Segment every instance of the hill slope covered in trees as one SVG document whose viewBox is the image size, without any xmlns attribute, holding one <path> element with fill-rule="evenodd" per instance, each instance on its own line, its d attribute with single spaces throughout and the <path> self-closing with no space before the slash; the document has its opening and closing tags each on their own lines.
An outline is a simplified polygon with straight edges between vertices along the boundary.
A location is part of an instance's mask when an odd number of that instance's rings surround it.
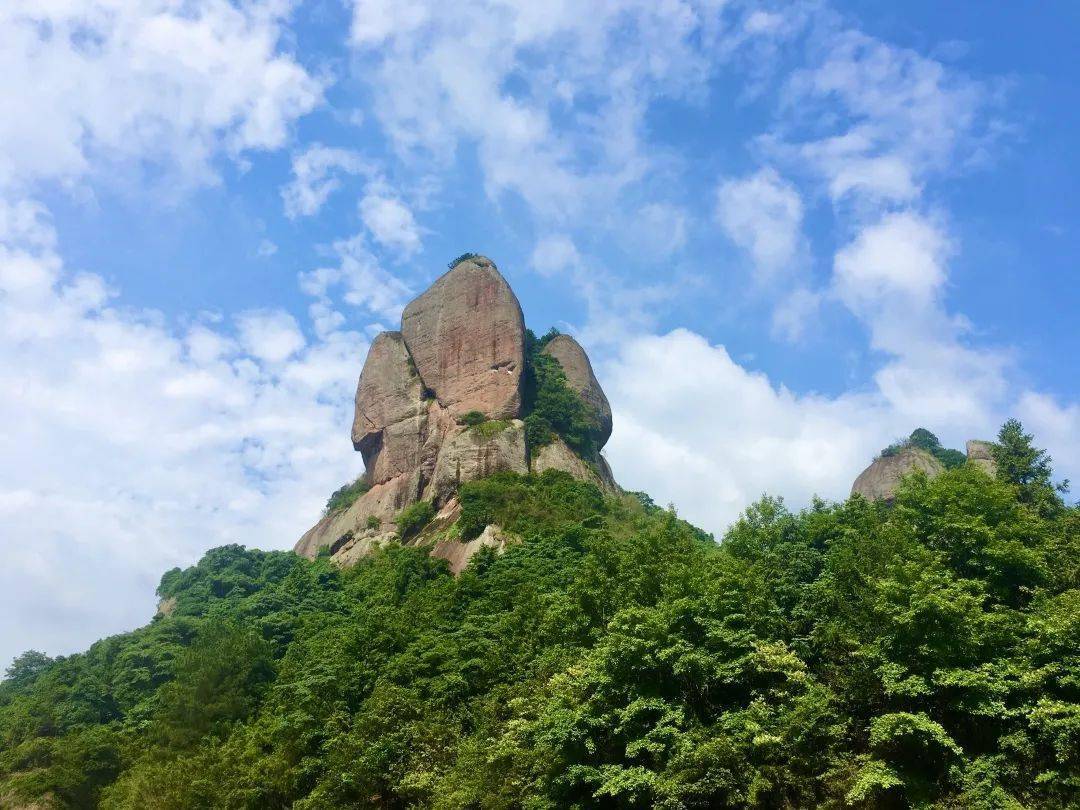
<svg viewBox="0 0 1080 810">
<path fill-rule="evenodd" d="M 137 631 L 100 641 L 83 654 L 53 660 L 31 652 L 17 659 L 0 688 L 0 806 L 12 807 L 203 808 L 476 807 L 1066 807 L 1080 804 L 1080 517 L 1052 488 L 1047 461 L 1013 423 L 1003 430 L 997 480 L 970 464 L 906 481 L 892 507 L 855 497 L 843 504 L 816 503 L 797 515 L 769 497 L 752 506 L 719 543 L 642 496 L 606 497 L 594 486 L 553 470 L 538 477 L 501 474 L 461 487 L 462 521 L 474 526 L 495 523 L 524 540 L 500 556 L 483 550 L 456 579 L 423 548 L 388 547 L 342 571 L 328 560 L 229 546 L 212 550 L 194 567 L 165 574 L 159 590 L 173 609 Z"/>
</svg>

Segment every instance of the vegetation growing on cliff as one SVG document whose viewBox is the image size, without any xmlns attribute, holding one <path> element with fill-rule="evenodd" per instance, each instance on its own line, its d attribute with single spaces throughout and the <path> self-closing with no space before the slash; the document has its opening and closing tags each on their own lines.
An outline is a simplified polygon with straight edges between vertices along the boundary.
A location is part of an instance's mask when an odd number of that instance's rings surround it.
<svg viewBox="0 0 1080 810">
<path fill-rule="evenodd" d="M 362 476 L 349 483 L 344 485 L 332 493 L 324 509 L 324 515 L 345 510 L 353 504 L 358 498 L 369 490 L 370 486 Z"/>
<path fill-rule="evenodd" d="M 499 475 L 462 486 L 462 521 L 470 533 L 494 520 L 524 539 L 500 556 L 483 551 L 457 579 L 421 548 L 390 546 L 343 572 L 328 561 L 229 546 L 212 550 L 195 567 L 167 572 L 158 591 L 176 607 L 140 630 L 98 642 L 85 653 L 55 660 L 27 653 L 0 686 L 0 806 L 47 796 L 56 806 L 121 808 L 558 807 L 1067 807 L 1080 805 L 1080 512 L 1062 501 L 1039 466 L 1046 456 L 1020 441 L 1011 458 L 1030 457 L 996 480 L 972 465 L 906 480 L 891 508 L 857 498 L 792 513 L 777 499 L 763 498 L 718 543 L 642 495 L 611 498 L 565 474 Z"/>
<path fill-rule="evenodd" d="M 944 448 L 935 434 L 924 428 L 916 428 L 907 439 L 895 442 L 881 451 L 881 457 L 888 457 L 896 454 L 905 448 L 912 447 L 919 448 L 926 451 L 935 458 L 948 470 L 963 465 L 966 460 L 966 455 L 961 451 L 954 449 Z"/>
<path fill-rule="evenodd" d="M 524 406 L 527 445 L 531 448 L 538 448 L 551 443 L 557 434 L 578 454 L 585 459 L 593 459 L 598 451 L 599 418 L 595 411 L 568 387 L 565 374 L 558 360 L 543 352 L 544 346 L 560 333 L 554 327 L 540 339 L 530 330 L 526 330 L 525 352 L 526 366 L 524 381 Z"/>
</svg>

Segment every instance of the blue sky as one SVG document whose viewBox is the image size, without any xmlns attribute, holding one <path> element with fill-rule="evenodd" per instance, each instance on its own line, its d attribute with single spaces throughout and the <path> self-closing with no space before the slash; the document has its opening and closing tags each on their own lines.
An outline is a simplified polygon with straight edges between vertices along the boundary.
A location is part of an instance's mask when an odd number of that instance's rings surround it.
<svg viewBox="0 0 1080 810">
<path fill-rule="evenodd" d="M 839 499 L 877 449 L 922 424 L 956 447 L 1017 415 L 1054 454 L 1060 476 L 1080 477 L 1077 305 L 1080 101 L 1074 57 L 1080 21 L 1077 4 L 654 1 L 558 2 L 379 0 L 142 0 L 18 1 L 0 11 L 0 319 L 0 532 L 7 562 L 0 576 L 0 659 L 30 647 L 61 654 L 148 619 L 159 574 L 223 542 L 284 549 L 316 518 L 328 492 L 363 469 L 348 440 L 352 391 L 369 341 L 461 251 L 487 253 L 510 279 L 534 330 L 557 326 L 585 342 L 615 410 L 615 432 L 606 452 L 618 478 L 717 533 L 766 490 L 800 507 L 814 494 Z"/>
</svg>

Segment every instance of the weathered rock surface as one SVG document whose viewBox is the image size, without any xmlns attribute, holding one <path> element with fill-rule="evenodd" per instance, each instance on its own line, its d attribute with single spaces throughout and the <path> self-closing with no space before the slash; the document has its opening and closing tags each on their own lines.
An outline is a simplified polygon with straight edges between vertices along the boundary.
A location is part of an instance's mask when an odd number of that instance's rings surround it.
<svg viewBox="0 0 1080 810">
<path fill-rule="evenodd" d="M 930 477 L 935 477 L 944 471 L 944 466 L 928 452 L 916 447 L 903 447 L 893 455 L 877 457 L 858 477 L 852 487 L 852 494 L 859 494 L 869 500 L 893 500 L 903 477 L 917 470 L 921 470 Z"/>
<path fill-rule="evenodd" d="M 991 476 L 996 476 L 997 470 L 996 462 L 993 455 L 993 443 L 981 440 L 969 440 L 966 444 L 966 454 L 969 462 L 981 468 Z"/>
<path fill-rule="evenodd" d="M 478 411 L 493 419 L 518 417 L 521 404 L 521 379 L 524 366 L 524 321 L 518 300 L 492 261 L 484 257 L 474 257 L 460 262 L 405 308 L 402 317 L 402 334 L 423 384 L 434 392 L 440 403 L 456 415 Z"/>
<path fill-rule="evenodd" d="M 492 422 L 464 430 L 442 445 L 431 481 L 423 496 L 436 502 L 441 502 L 458 489 L 461 483 L 485 477 L 497 472 L 507 471 L 525 474 L 528 470 L 524 423 L 516 419 L 504 423 Z"/>
<path fill-rule="evenodd" d="M 393 518 L 404 508 L 419 499 L 420 476 L 416 470 L 375 485 L 346 509 L 324 515 L 318 522 L 301 537 L 294 549 L 297 554 L 314 559 L 321 547 L 329 547 L 333 550 L 339 549 L 350 538 L 362 536 L 368 531 L 368 517 L 379 518 L 381 528 L 388 530 L 393 527 Z"/>
<path fill-rule="evenodd" d="M 423 385 L 414 367 L 400 332 L 383 332 L 372 341 L 357 387 L 352 435 L 353 446 L 363 454 L 367 481 L 372 484 L 383 483 L 416 467 L 418 463 L 420 450 L 426 438 L 428 404 L 423 397 Z"/>
<path fill-rule="evenodd" d="M 470 541 L 462 541 L 454 539 L 444 539 L 436 542 L 431 551 L 431 556 L 447 560 L 452 573 L 458 574 L 465 569 L 475 554 L 485 547 L 495 549 L 497 554 L 503 553 L 508 545 L 515 542 L 515 538 L 504 531 L 497 524 L 489 524 L 478 537 Z"/>
<path fill-rule="evenodd" d="M 534 452 L 530 460 L 531 471 L 538 474 L 550 469 L 565 471 L 576 478 L 594 483 L 604 491 L 613 494 L 617 493 L 619 489 L 604 458 L 598 454 L 591 464 L 579 456 L 558 436 L 549 444 L 545 445 Z"/>
<path fill-rule="evenodd" d="M 569 335 L 561 334 L 550 340 L 542 351 L 558 360 L 566 376 L 569 388 L 574 391 L 591 407 L 597 412 L 600 423 L 600 433 L 597 446 L 603 448 L 612 433 L 612 415 L 609 402 L 594 374 L 589 358 L 578 342 Z"/>
<path fill-rule="evenodd" d="M 342 541 L 337 548 L 332 547 L 332 560 L 341 567 L 349 567 L 369 555 L 376 549 L 395 541 L 398 535 L 393 531 L 387 531 L 380 529 L 364 530 L 360 535 L 353 535 Z"/>
</svg>

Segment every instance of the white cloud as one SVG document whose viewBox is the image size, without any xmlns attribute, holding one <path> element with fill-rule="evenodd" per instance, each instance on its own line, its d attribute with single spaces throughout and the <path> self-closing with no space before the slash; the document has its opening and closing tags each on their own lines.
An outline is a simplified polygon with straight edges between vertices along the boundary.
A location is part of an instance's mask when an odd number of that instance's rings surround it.
<svg viewBox="0 0 1080 810">
<path fill-rule="evenodd" d="M 773 168 L 765 168 L 748 177 L 724 181 L 719 187 L 717 195 L 717 218 L 728 237 L 751 255 L 759 281 L 774 280 L 778 275 L 791 273 L 801 247 L 803 210 L 801 197 L 795 188 L 784 181 Z"/>
<path fill-rule="evenodd" d="M 376 116 L 399 154 L 413 160 L 429 160 L 439 167 L 452 160 L 459 144 L 475 145 L 487 192 L 494 199 L 507 192 L 519 195 L 536 215 L 553 222 L 571 222 L 598 201 L 613 200 L 620 190 L 649 172 L 653 160 L 642 147 L 643 120 L 649 100 L 662 94 L 675 98 L 705 86 L 707 60 L 693 38 L 715 13 L 711 5 L 677 0 L 659 5 L 622 0 L 596 6 L 587 14 L 566 2 L 542 4 L 477 0 L 453 4 L 426 2 L 387 3 L 382 0 L 354 0 L 353 41 L 360 55 L 357 74 L 372 87 Z M 523 70 L 524 63 L 545 65 L 539 70 Z"/>
<path fill-rule="evenodd" d="M 371 184 L 360 201 L 359 206 L 362 221 L 377 242 L 384 247 L 396 250 L 404 257 L 410 256 L 420 248 L 420 230 L 415 221 L 411 210 L 396 197 L 389 194 L 381 184 Z"/>
<path fill-rule="evenodd" d="M 316 298 L 316 311 L 321 318 L 335 318 L 334 314 L 328 310 L 330 290 L 339 290 L 345 303 L 367 309 L 391 323 L 399 320 L 401 311 L 413 293 L 410 287 L 393 274 L 385 270 L 368 247 L 364 236 L 360 234 L 334 243 L 331 249 L 338 266 L 319 268 L 301 275 L 301 290 Z"/>
<path fill-rule="evenodd" d="M 853 242 L 839 249 L 835 258 L 834 283 L 838 295 L 854 312 L 866 315 L 882 309 L 921 310 L 935 303 L 946 277 L 945 264 L 950 246 L 941 229 L 922 217 L 911 212 L 888 214 L 879 222 L 862 229 Z M 891 348 L 887 342 L 881 348 Z"/>
<path fill-rule="evenodd" d="M 530 259 L 530 265 L 544 276 L 552 276 L 560 272 L 573 271 L 581 265 L 581 258 L 572 239 L 566 233 L 552 233 L 540 238 L 534 246 Z"/>
<path fill-rule="evenodd" d="M 686 245 L 689 223 L 689 214 L 682 207 L 666 202 L 653 202 L 645 204 L 627 218 L 626 233 L 626 243 L 632 251 L 654 259 L 668 258 L 679 251 Z"/>
<path fill-rule="evenodd" d="M 822 301 L 822 295 L 804 288 L 797 288 L 781 300 L 774 309 L 771 326 L 774 337 L 793 343 L 802 339 L 809 325 L 818 314 Z"/>
<path fill-rule="evenodd" d="M 293 178 L 281 191 L 286 215 L 292 219 L 316 214 L 341 184 L 339 175 L 371 174 L 375 169 L 355 151 L 313 144 L 294 156 L 292 163 Z"/>
<path fill-rule="evenodd" d="M 91 639 L 145 623 L 153 611 L 153 590 L 163 570 L 192 562 L 210 546 L 236 541 L 267 548 L 287 548 L 317 516 L 327 493 L 360 471 L 361 461 L 348 447 L 347 430 L 356 375 L 368 342 L 359 334 L 339 329 L 305 346 L 293 318 L 283 313 L 246 314 L 238 320 L 238 342 L 224 325 L 198 323 L 183 331 L 170 328 L 159 314 L 112 305 L 99 277 L 66 272 L 52 246 L 55 236 L 40 208 L 0 205 L 0 443 L 0 455 L 13 463 L 0 465 L 0 511 L 3 515 L 5 564 L 0 572 L 0 603 L 9 621 L 0 637 L 0 658 L 5 660 L 30 645 L 55 653 L 84 647 Z"/>
<path fill-rule="evenodd" d="M 852 395 L 840 397 L 798 396 L 737 364 L 722 346 L 713 346 L 699 335 L 681 329 L 662 336 L 645 336 L 626 342 L 612 361 L 601 366 L 601 380 L 614 406 L 615 431 L 605 451 L 619 480 L 626 488 L 647 490 L 659 503 L 674 502 L 685 517 L 718 534 L 751 502 L 765 493 L 784 495 L 794 506 L 807 504 L 814 493 L 830 498 L 845 498 L 852 480 L 873 455 L 899 432 L 912 429 L 875 395 Z"/>
<path fill-rule="evenodd" d="M 242 346 L 252 356 L 269 363 L 279 363 L 288 359 L 305 347 L 306 341 L 295 319 L 289 313 L 282 311 L 249 311 L 237 315 L 237 325 Z"/>
<path fill-rule="evenodd" d="M 950 170 L 958 149 L 970 156 L 978 153 L 979 147 L 996 133 L 997 124 L 991 116 L 995 90 L 912 50 L 898 48 L 854 30 L 831 31 L 822 45 L 823 55 L 818 63 L 794 73 L 786 86 L 786 111 L 794 122 L 836 121 L 837 131 L 820 139 L 803 141 L 791 157 L 808 163 L 828 179 L 832 195 L 839 198 L 853 191 L 882 200 L 909 200 L 919 193 L 922 179 L 932 173 Z M 845 115 L 834 115 L 838 106 Z"/>
<path fill-rule="evenodd" d="M 69 184 L 99 170 L 155 161 L 181 183 L 213 179 L 212 158 L 223 148 L 233 156 L 249 149 L 277 148 L 284 143 L 291 122 L 313 108 L 321 99 L 321 87 L 293 58 L 278 51 L 282 14 L 271 4 L 234 5 L 224 0 L 194 0 L 180 7 L 169 0 L 124 1 L 90 0 L 81 3 L 17 2 L 0 6 L 0 103 L 0 187 L 50 180 Z"/>
</svg>

